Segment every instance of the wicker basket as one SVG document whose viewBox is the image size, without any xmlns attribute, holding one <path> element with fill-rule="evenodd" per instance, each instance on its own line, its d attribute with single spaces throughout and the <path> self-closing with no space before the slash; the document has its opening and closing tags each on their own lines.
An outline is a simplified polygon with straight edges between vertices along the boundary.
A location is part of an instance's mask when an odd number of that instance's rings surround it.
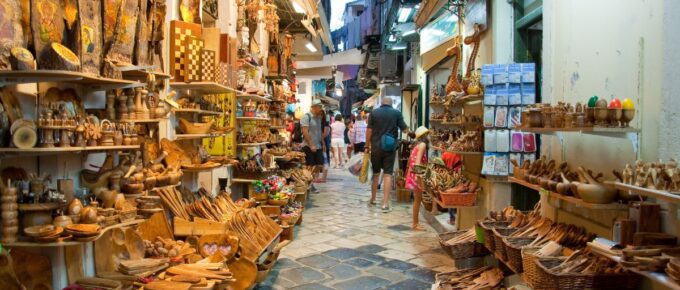
<svg viewBox="0 0 680 290">
<path fill-rule="evenodd" d="M 468 231 L 465 230 L 463 231 L 456 231 L 444 233 L 439 235 L 439 242 L 443 249 L 454 259 L 460 259 L 486 255 L 489 253 L 483 245 L 475 241 L 469 242 L 458 243 L 454 245 L 449 245 L 445 242 Z"/>
<path fill-rule="evenodd" d="M 469 193 L 448 193 L 440 191 L 439 194 L 441 198 L 442 203 L 447 206 L 474 206 L 476 202 L 477 192 Z"/>
<path fill-rule="evenodd" d="M 547 258 L 539 258 L 535 260 L 539 282 L 535 285 L 534 289 L 555 289 L 559 290 L 586 289 L 618 290 L 637 289 L 640 280 L 640 276 L 629 272 L 618 274 L 604 274 L 554 273 L 551 269 L 563 262 L 563 259 Z"/>
<path fill-rule="evenodd" d="M 504 245 L 508 263 L 511 269 L 517 273 L 521 273 L 525 270 L 523 268 L 522 257 L 522 248 L 528 245 L 535 240 L 535 238 L 515 237 L 507 237 L 503 239 Z"/>
<path fill-rule="evenodd" d="M 282 206 L 288 204 L 289 200 L 287 197 L 286 199 L 276 200 L 270 199 L 266 202 L 270 205 L 278 206 Z"/>
<path fill-rule="evenodd" d="M 493 221 L 481 221 L 479 225 L 483 229 L 484 235 L 484 244 L 486 248 L 490 251 L 495 251 L 493 228 L 498 227 L 504 228 L 511 224 L 509 222 Z"/>
<path fill-rule="evenodd" d="M 536 285 L 541 285 L 540 281 L 538 280 L 537 267 L 535 261 L 538 257 L 534 253 L 541 249 L 540 247 L 521 247 L 522 262 L 522 266 L 525 278 L 530 287 L 536 289 Z"/>
<path fill-rule="evenodd" d="M 423 196 L 422 203 L 427 212 L 431 212 L 432 210 L 433 202 L 431 197 L 427 194 L 423 194 Z"/>
<path fill-rule="evenodd" d="M 508 259 L 504 244 L 503 239 L 518 230 L 515 228 L 497 228 L 499 227 L 493 229 L 494 245 L 494 251 L 497 257 L 503 261 L 507 261 Z"/>
</svg>

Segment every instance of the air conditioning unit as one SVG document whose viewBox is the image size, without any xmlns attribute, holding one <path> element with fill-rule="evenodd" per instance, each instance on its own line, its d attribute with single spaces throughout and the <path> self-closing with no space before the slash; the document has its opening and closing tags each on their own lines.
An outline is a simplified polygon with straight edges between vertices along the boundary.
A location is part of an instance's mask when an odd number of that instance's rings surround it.
<svg viewBox="0 0 680 290">
<path fill-rule="evenodd" d="M 398 66 L 397 62 L 398 58 L 396 53 L 384 51 L 380 52 L 379 71 L 379 76 L 381 79 L 388 78 L 393 78 L 397 77 L 398 70 Z"/>
</svg>

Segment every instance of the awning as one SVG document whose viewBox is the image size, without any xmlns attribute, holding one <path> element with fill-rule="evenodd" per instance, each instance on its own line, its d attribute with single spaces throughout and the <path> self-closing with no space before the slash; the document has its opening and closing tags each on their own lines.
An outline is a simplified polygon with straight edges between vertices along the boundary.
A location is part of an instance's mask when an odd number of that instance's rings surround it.
<svg viewBox="0 0 680 290">
<path fill-rule="evenodd" d="M 416 13 L 414 18 L 415 22 L 417 28 L 421 28 L 425 26 L 430 20 L 445 4 L 448 0 L 424 0 L 420 5 L 420 7 Z"/>
</svg>

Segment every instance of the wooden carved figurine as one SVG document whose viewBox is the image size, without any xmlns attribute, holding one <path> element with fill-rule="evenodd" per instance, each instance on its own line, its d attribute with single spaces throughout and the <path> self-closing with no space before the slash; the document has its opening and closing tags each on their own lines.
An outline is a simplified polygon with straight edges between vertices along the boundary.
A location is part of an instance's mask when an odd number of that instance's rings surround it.
<svg viewBox="0 0 680 290">
<path fill-rule="evenodd" d="M 10 50 L 16 47 L 23 47 L 24 33 L 21 23 L 22 13 L 20 2 L 21 1 L 15 0 L 0 1 L 0 70 L 11 70 L 12 68 L 10 64 Z"/>
<path fill-rule="evenodd" d="M 626 164 L 622 174 L 623 178 L 622 182 L 626 184 L 632 184 L 633 180 L 633 170 L 630 164 Z"/>
<path fill-rule="evenodd" d="M 465 76 L 466 78 L 470 78 L 472 73 L 475 69 L 475 64 L 477 56 L 479 51 L 481 36 L 483 33 L 481 25 L 476 23 L 474 26 L 474 33 L 463 40 L 466 45 L 472 45 L 473 49 L 469 57 L 467 68 Z"/>
<path fill-rule="evenodd" d="M 454 39 L 454 45 L 447 50 L 447 55 L 453 58 L 453 63 L 451 75 L 449 77 L 448 82 L 446 86 L 446 94 L 456 93 L 464 91 L 461 85 L 458 81 L 458 71 L 460 63 L 461 43 L 460 36 L 456 36 Z"/>
</svg>

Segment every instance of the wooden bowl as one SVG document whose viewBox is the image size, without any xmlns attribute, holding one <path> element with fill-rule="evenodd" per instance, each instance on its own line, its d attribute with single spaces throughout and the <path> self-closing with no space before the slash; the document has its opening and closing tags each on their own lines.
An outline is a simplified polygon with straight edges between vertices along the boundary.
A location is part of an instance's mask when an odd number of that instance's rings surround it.
<svg viewBox="0 0 680 290">
<path fill-rule="evenodd" d="M 129 195 L 136 195 L 141 193 L 145 186 L 144 184 L 140 183 L 131 183 L 129 184 L 125 184 L 121 186 L 121 190 L 124 194 Z"/>
<path fill-rule="evenodd" d="M 157 182 L 157 178 L 154 176 L 148 176 L 150 177 L 146 177 L 144 181 L 144 190 L 150 190 L 154 188 Z"/>
<path fill-rule="evenodd" d="M 24 229 L 24 234 L 29 237 L 41 237 L 53 235 L 60 229 L 60 233 L 64 229 L 60 227 L 56 227 L 50 224 L 51 225 L 44 225 L 34 226 L 28 227 Z"/>
<path fill-rule="evenodd" d="M 157 179 L 156 184 L 155 186 L 160 187 L 165 186 L 169 184 L 169 179 L 171 178 L 167 175 L 159 175 L 155 178 Z"/>
<path fill-rule="evenodd" d="M 208 134 L 212 128 L 215 122 L 214 120 L 209 121 L 211 122 L 203 123 L 193 123 L 181 118 L 179 120 L 179 125 L 180 131 L 184 134 Z"/>
</svg>

